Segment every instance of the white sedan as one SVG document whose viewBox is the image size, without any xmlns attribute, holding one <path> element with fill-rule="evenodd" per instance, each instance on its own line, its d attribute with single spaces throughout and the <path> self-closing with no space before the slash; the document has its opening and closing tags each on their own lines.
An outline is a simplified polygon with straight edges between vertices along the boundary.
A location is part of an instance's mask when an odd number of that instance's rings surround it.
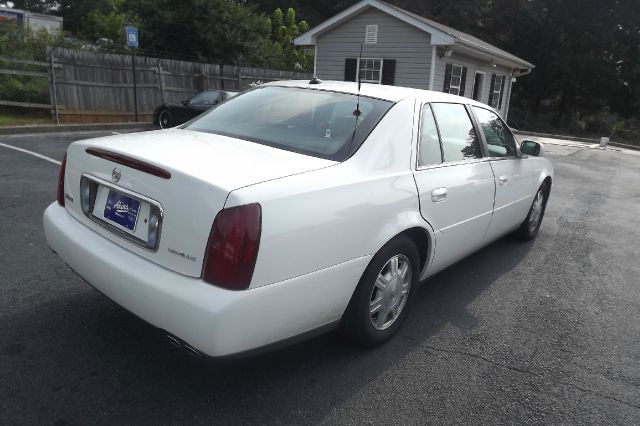
<svg viewBox="0 0 640 426">
<path fill-rule="evenodd" d="M 358 343 L 375 346 L 391 337 L 403 321 L 420 282 L 505 234 L 514 233 L 527 240 L 536 237 L 551 189 L 553 170 L 540 144 L 528 140 L 520 144 L 494 110 L 470 99 L 424 90 L 363 84 L 360 93 L 355 82 L 271 82 L 240 95 L 180 128 L 81 141 L 70 144 L 59 175 L 58 198 L 44 213 L 44 229 L 49 246 L 75 271 L 96 289 L 144 320 L 165 331 L 173 342 L 193 352 L 220 357 L 249 352 L 336 327 Z"/>
</svg>

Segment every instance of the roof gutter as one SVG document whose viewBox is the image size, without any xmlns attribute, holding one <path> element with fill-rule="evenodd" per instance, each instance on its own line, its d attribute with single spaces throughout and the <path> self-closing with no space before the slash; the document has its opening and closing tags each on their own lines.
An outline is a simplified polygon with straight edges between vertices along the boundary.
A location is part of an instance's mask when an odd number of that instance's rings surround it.
<svg viewBox="0 0 640 426">
<path fill-rule="evenodd" d="M 530 74 L 535 67 L 533 66 L 532 66 L 525 70 L 522 70 L 524 72 L 520 72 L 521 70 L 519 69 L 518 69 L 512 73 L 512 76 L 517 78 L 520 77 Z"/>
<path fill-rule="evenodd" d="M 456 43 L 465 47 L 471 50 L 479 51 L 482 53 L 492 55 L 500 58 L 507 62 L 514 64 L 526 66 L 530 70 L 536 67 L 534 65 L 523 60 L 518 61 L 514 61 L 514 59 L 503 54 L 479 45 L 470 41 L 458 38 L 456 39 Z"/>
</svg>

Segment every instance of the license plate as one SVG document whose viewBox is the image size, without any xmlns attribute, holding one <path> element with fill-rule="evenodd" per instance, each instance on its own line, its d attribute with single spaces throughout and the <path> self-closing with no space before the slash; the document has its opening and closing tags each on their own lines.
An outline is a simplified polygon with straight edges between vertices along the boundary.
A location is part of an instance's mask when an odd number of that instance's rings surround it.
<svg viewBox="0 0 640 426">
<path fill-rule="evenodd" d="M 114 190 L 109 190 L 105 206 L 104 213 L 105 218 L 118 224 L 132 231 L 135 229 L 139 210 L 140 201 L 119 193 Z"/>
</svg>

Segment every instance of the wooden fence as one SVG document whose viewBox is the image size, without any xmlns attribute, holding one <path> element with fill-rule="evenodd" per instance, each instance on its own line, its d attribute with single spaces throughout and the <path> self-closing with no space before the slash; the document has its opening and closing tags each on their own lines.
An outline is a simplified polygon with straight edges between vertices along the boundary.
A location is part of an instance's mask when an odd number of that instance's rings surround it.
<svg viewBox="0 0 640 426">
<path fill-rule="evenodd" d="M 77 50 L 56 48 L 49 52 L 49 61 L 31 64 L 45 68 L 38 72 L 38 77 L 47 78 L 49 82 L 49 103 L 39 103 L 38 108 L 51 108 L 54 121 L 65 123 L 125 122 L 134 120 L 132 56 L 126 55 L 106 54 Z M 151 121 L 154 108 L 165 102 L 176 102 L 190 97 L 197 92 L 206 89 L 222 89 L 232 91 L 240 91 L 248 88 L 251 83 L 259 81 L 263 82 L 288 79 L 311 79 L 309 74 L 218 64 L 191 62 L 178 60 L 136 56 L 136 84 L 139 121 Z M 30 108 L 27 102 L 14 102 L 19 107 Z M 0 73 L 16 71 L 0 69 Z M 4 102 L 0 91 L 0 105 Z"/>
</svg>

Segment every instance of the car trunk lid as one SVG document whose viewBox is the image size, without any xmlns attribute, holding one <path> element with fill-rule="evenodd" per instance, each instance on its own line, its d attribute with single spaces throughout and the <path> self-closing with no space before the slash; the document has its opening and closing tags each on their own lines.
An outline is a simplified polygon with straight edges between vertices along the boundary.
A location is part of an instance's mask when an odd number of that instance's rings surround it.
<svg viewBox="0 0 640 426">
<path fill-rule="evenodd" d="M 335 162 L 219 135 L 175 129 L 170 130 L 121 135 L 78 142 L 71 145 L 68 152 L 65 192 L 73 201 L 67 203 L 67 208 L 76 218 L 115 243 L 169 269 L 189 276 L 200 277 L 204 254 L 212 223 L 217 213 L 224 207 L 228 194 L 235 189 L 287 176 L 330 166 Z M 154 211 L 159 218 L 157 244 L 152 238 Z M 83 197 L 83 184 L 87 193 Z"/>
</svg>

